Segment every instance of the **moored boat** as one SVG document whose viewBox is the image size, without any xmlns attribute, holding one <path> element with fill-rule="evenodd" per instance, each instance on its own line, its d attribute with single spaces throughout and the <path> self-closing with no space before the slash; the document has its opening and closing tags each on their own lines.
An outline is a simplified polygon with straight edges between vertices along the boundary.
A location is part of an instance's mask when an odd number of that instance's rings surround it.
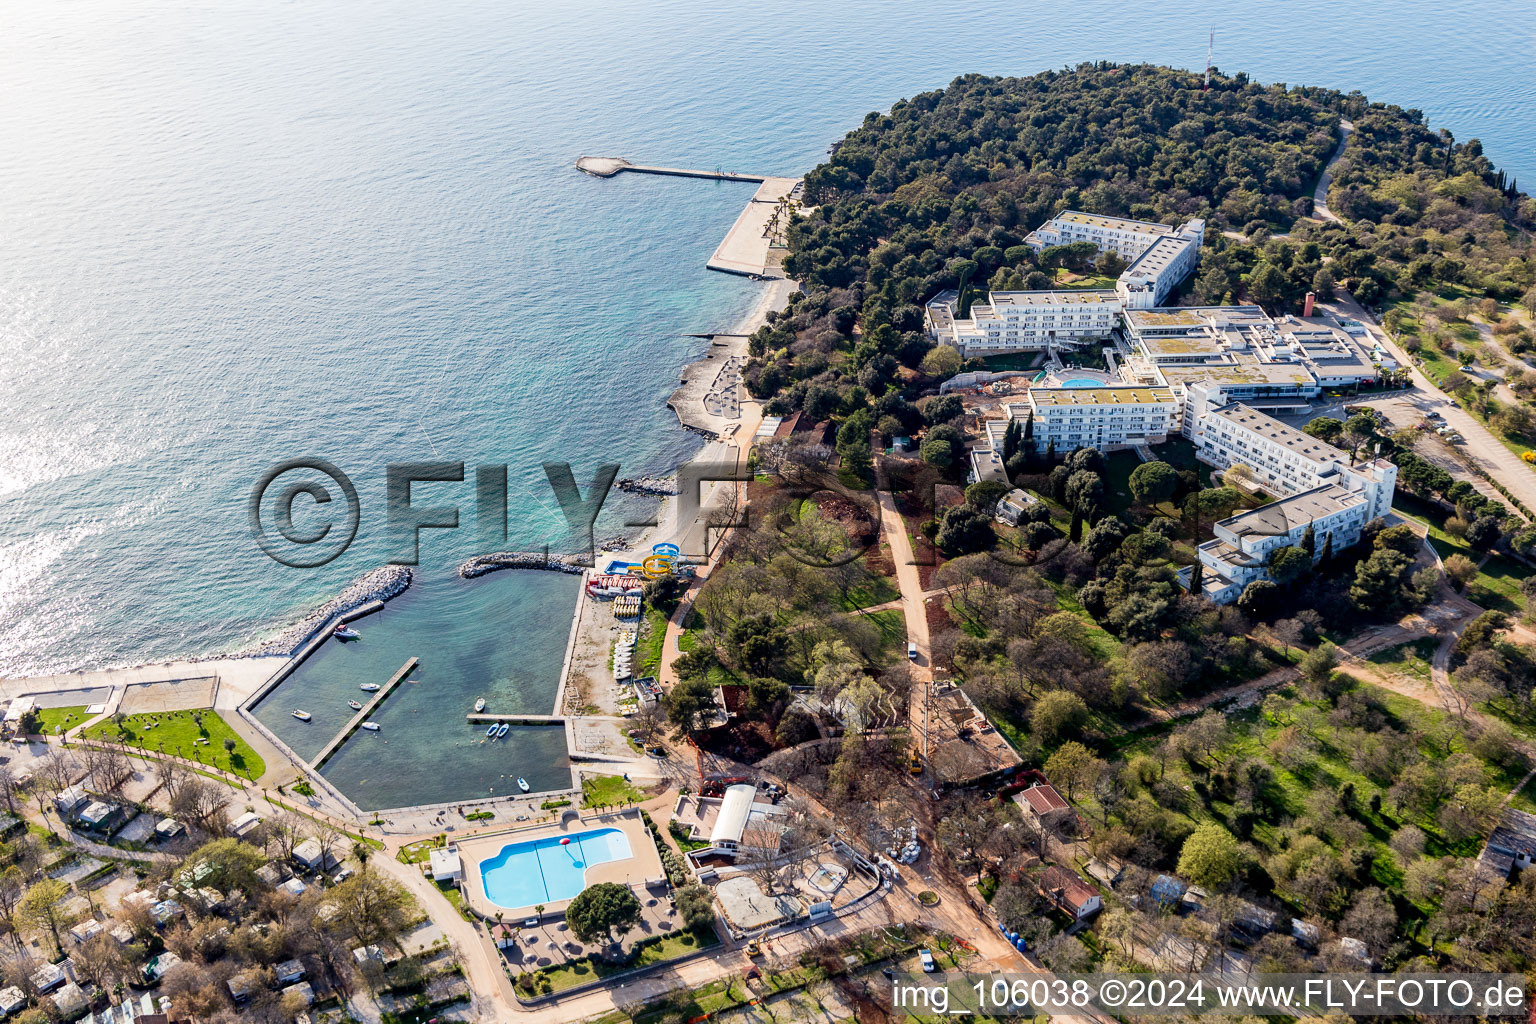
<svg viewBox="0 0 1536 1024">
<path fill-rule="evenodd" d="M 362 704 L 354 700 L 350 700 L 347 702 L 349 707 L 355 711 L 360 711 L 362 708 Z"/>
<path fill-rule="evenodd" d="M 379 731 L 380 727 L 376 722 L 369 721 L 361 723 L 360 728 L 369 731 Z"/>
<path fill-rule="evenodd" d="M 506 736 L 510 730 L 510 726 L 509 723 L 504 722 L 499 725 L 497 731 L 497 738 L 502 738 Z"/>
<path fill-rule="evenodd" d="M 496 736 L 498 727 L 496 723 L 492 723 L 487 729 L 485 734 L 487 738 L 494 739 Z"/>
<path fill-rule="evenodd" d="M 360 689 L 366 692 L 377 692 L 381 688 L 379 684 L 373 683 L 364 683 L 360 685 Z"/>
<path fill-rule="evenodd" d="M 479 713 L 483 712 L 486 706 L 486 699 L 482 697 L 476 699 L 474 706 L 474 712 Z"/>
<path fill-rule="evenodd" d="M 296 709 L 291 712 L 293 717 L 302 721 L 309 721 L 312 719 L 312 715 L 308 712 L 301 709 Z"/>
<path fill-rule="evenodd" d="M 530 785 L 524 778 L 520 777 L 517 780 L 517 784 L 522 792 L 526 793 L 530 791 Z"/>
<path fill-rule="evenodd" d="M 339 624 L 334 631 L 334 636 L 339 639 L 346 640 L 360 638 L 360 633 L 343 624 Z"/>
</svg>

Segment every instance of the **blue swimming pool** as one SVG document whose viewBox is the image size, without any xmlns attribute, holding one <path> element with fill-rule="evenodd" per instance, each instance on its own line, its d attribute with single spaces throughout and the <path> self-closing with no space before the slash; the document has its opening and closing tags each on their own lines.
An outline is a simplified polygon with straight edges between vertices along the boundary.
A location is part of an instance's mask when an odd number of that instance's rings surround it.
<svg viewBox="0 0 1536 1024">
<path fill-rule="evenodd" d="M 1104 382 L 1096 379 L 1086 378 L 1074 378 L 1062 380 L 1062 386 L 1070 388 L 1081 388 L 1098 387 L 1102 386 Z"/>
<path fill-rule="evenodd" d="M 585 873 L 588 866 L 632 858 L 633 854 L 627 836 L 618 829 L 606 828 L 573 834 L 509 844 L 480 865 L 481 881 L 487 899 L 495 905 L 511 910 L 572 899 L 586 887 Z M 569 838 L 569 844 L 561 846 L 561 838 Z"/>
</svg>

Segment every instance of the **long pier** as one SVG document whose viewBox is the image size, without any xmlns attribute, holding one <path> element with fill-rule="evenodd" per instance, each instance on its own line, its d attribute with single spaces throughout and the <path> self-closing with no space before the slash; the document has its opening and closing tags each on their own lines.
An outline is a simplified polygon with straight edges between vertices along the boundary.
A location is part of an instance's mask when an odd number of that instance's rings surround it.
<svg viewBox="0 0 1536 1024">
<path fill-rule="evenodd" d="M 419 664 L 419 659 L 412 656 L 384 685 L 322 750 L 309 764 L 310 769 L 318 771 L 321 766 L 335 751 L 369 716 L 375 709 Z"/>
<path fill-rule="evenodd" d="M 566 716 L 562 715 L 472 713 L 466 714 L 466 720 L 471 723 L 478 723 L 482 724 L 503 722 L 513 725 L 544 725 L 563 724 L 566 720 Z"/>
<path fill-rule="evenodd" d="M 612 177 L 625 171 L 637 173 L 759 183 L 769 180 L 771 176 L 722 171 L 714 171 L 635 164 L 622 158 L 582 156 L 576 162 L 576 167 L 583 172 L 598 177 Z"/>
</svg>

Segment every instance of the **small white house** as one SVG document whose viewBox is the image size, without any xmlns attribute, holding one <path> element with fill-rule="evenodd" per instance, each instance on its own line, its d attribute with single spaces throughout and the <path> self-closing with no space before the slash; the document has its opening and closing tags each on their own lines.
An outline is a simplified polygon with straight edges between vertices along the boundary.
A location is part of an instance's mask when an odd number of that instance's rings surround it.
<svg viewBox="0 0 1536 1024">
<path fill-rule="evenodd" d="M 61 790 L 55 797 L 55 805 L 60 815 L 71 815 L 91 801 L 82 786 L 76 785 Z"/>
<path fill-rule="evenodd" d="M 68 929 L 70 936 L 76 943 L 83 943 L 104 931 L 101 923 L 94 918 L 87 918 Z"/>
<path fill-rule="evenodd" d="M 243 837 L 256 828 L 263 819 L 254 812 L 246 812 L 233 820 L 228 827 L 229 833 L 236 837 Z"/>
<path fill-rule="evenodd" d="M 338 861 L 330 851 L 323 850 L 319 841 L 312 837 L 296 845 L 292 853 L 293 861 L 307 871 L 330 870 L 338 865 Z"/>
<path fill-rule="evenodd" d="M 184 826 L 177 820 L 168 817 L 160 820 L 155 827 L 155 835 L 161 839 L 170 839 L 184 831 Z"/>
<path fill-rule="evenodd" d="M 441 882 L 446 881 L 459 882 L 463 881 L 463 874 L 461 857 L 456 848 L 452 847 L 433 849 L 430 854 L 429 865 L 434 881 Z"/>
<path fill-rule="evenodd" d="M 158 981 L 173 967 L 182 962 L 175 952 L 166 951 L 153 958 L 144 966 L 143 973 L 150 982 Z"/>
<path fill-rule="evenodd" d="M 46 993 L 64 985 L 69 980 L 60 965 L 49 963 L 38 968 L 30 977 L 31 983 L 39 993 Z"/>
<path fill-rule="evenodd" d="M 58 989 L 52 996 L 53 1003 L 60 1014 L 66 1017 L 73 1015 L 84 1009 L 88 1003 L 84 992 L 77 983 L 70 981 Z"/>
<path fill-rule="evenodd" d="M 277 964 L 275 968 L 276 978 L 279 984 L 285 985 L 302 980 L 306 973 L 305 968 L 301 960 L 296 958 Z"/>
<path fill-rule="evenodd" d="M 12 985 L 0 990 L 0 1016 L 9 1016 L 26 1007 L 28 1000 L 25 992 L 20 987 Z"/>
<path fill-rule="evenodd" d="M 79 822 L 87 828 L 101 828 L 116 814 L 116 806 L 102 801 L 91 801 L 78 815 Z"/>
<path fill-rule="evenodd" d="M 292 878 L 276 887 L 278 891 L 283 892 L 295 897 L 302 896 L 307 890 L 307 885 L 301 880 L 297 878 Z"/>
</svg>

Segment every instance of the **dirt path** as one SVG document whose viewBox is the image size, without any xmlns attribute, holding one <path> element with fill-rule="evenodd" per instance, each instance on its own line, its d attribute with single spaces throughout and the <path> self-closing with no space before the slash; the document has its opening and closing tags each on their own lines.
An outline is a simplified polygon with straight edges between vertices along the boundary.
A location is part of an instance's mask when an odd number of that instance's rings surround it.
<svg viewBox="0 0 1536 1024">
<path fill-rule="evenodd" d="M 1340 120 L 1341 139 L 1323 171 L 1314 192 L 1314 201 L 1313 216 L 1320 220 L 1337 222 L 1341 219 L 1328 208 L 1326 200 L 1328 191 L 1332 181 L 1334 168 L 1343 154 L 1349 139 L 1354 130 L 1354 124 L 1345 118 Z"/>
</svg>

